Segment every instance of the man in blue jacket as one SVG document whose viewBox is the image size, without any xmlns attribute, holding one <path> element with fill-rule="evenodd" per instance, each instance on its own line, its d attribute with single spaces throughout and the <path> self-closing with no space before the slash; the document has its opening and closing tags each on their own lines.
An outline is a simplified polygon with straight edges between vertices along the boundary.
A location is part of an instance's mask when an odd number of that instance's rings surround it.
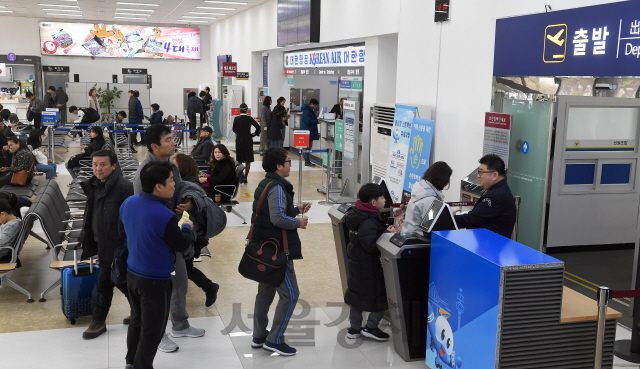
<svg viewBox="0 0 640 369">
<path fill-rule="evenodd" d="M 472 210 L 466 214 L 455 215 L 455 220 L 459 228 L 475 229 L 480 228 L 485 228 L 510 239 L 516 219 L 516 213 L 515 200 L 512 194 L 505 178 L 506 172 L 504 161 L 496 155 L 490 154 L 484 156 L 479 160 L 480 166 L 477 174 L 479 179 L 480 184 L 486 191 L 480 198 Z"/>
<path fill-rule="evenodd" d="M 153 161 L 145 165 L 141 172 L 142 193 L 129 197 L 120 207 L 120 232 L 122 237 L 126 237 L 129 251 L 127 281 L 131 311 L 131 319 L 127 336 L 126 368 L 146 369 L 152 368 L 157 349 L 164 334 L 169 313 L 172 287 L 171 276 L 175 269 L 176 252 L 186 252 L 192 241 L 191 230 L 194 224 L 187 219 L 180 228 L 178 217 L 165 206 L 174 197 L 175 185 L 172 166 L 166 161 Z"/>
<path fill-rule="evenodd" d="M 319 102 L 315 99 L 311 99 L 309 104 L 304 104 L 301 109 L 303 113 L 301 121 L 301 130 L 309 130 L 310 132 L 309 150 L 312 150 L 313 141 L 319 139 L 318 128 L 318 120 L 314 110 L 318 106 Z M 313 165 L 310 160 L 309 153 L 304 153 L 305 166 L 311 166 Z"/>
<path fill-rule="evenodd" d="M 130 124 L 138 124 L 137 126 L 131 127 L 135 130 L 141 130 L 142 128 L 138 125 L 142 123 L 142 120 L 144 116 L 142 108 L 141 103 L 138 98 L 139 96 L 139 91 L 135 90 L 129 91 L 130 99 L 128 103 L 129 111 L 129 118 Z M 137 133 L 133 133 L 134 145 L 139 146 L 145 146 L 145 139 L 144 132 L 141 132 L 140 135 L 141 139 L 137 142 Z"/>
</svg>

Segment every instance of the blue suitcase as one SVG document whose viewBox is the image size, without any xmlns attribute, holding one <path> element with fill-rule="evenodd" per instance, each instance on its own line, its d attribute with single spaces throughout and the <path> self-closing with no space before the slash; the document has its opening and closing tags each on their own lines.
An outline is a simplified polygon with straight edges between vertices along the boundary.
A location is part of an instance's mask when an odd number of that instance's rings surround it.
<svg viewBox="0 0 640 369">
<path fill-rule="evenodd" d="M 93 258 L 91 258 L 89 263 L 82 263 L 78 264 L 77 257 L 77 250 L 73 250 L 74 254 L 74 265 L 63 268 L 61 272 L 61 292 L 62 296 L 61 301 L 63 314 L 68 318 L 72 325 L 76 323 L 75 319 L 84 316 L 91 315 L 95 307 L 97 296 L 97 285 L 99 266 L 93 263 Z"/>
</svg>

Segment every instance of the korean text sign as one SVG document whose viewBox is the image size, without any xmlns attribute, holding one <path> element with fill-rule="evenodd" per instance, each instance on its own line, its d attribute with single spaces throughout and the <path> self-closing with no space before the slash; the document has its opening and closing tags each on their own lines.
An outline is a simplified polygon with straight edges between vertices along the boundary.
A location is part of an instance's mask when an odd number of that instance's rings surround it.
<svg viewBox="0 0 640 369">
<path fill-rule="evenodd" d="M 387 185 L 394 203 L 399 203 L 400 201 L 404 185 L 404 179 L 406 174 L 407 158 L 409 153 L 409 149 L 412 127 L 412 123 L 416 114 L 416 107 L 396 105 L 389 152 L 389 157 L 387 167 Z"/>
<path fill-rule="evenodd" d="M 607 4 L 510 18 L 498 19 L 496 24 L 494 60 L 494 76 L 637 76 L 640 62 L 640 1 L 624 1 Z"/>
<path fill-rule="evenodd" d="M 110 24 L 62 23 L 61 22 L 39 22 L 41 54 L 46 55 L 127 58 L 193 59 L 200 60 L 200 29 L 146 26 L 137 26 Z"/>
<path fill-rule="evenodd" d="M 237 63 L 233 62 L 223 62 L 222 65 L 222 76 L 225 77 L 236 77 L 237 75 Z"/>
<path fill-rule="evenodd" d="M 483 155 L 494 154 L 499 156 L 505 163 L 508 167 L 509 159 L 509 148 L 510 138 L 511 118 L 510 114 L 493 113 L 487 112 L 485 115 L 485 125 L 483 147 Z"/>
<path fill-rule="evenodd" d="M 434 121 L 420 118 L 414 118 L 411 127 L 410 146 L 407 159 L 406 172 L 403 190 L 410 194 L 414 183 L 420 182 L 429 165 L 430 154 L 434 130 Z"/>
<path fill-rule="evenodd" d="M 352 47 L 354 46 L 317 50 L 300 51 L 285 53 L 284 58 L 284 68 L 291 68 L 318 67 L 353 67 L 364 66 L 365 62 L 365 45 Z"/>
</svg>

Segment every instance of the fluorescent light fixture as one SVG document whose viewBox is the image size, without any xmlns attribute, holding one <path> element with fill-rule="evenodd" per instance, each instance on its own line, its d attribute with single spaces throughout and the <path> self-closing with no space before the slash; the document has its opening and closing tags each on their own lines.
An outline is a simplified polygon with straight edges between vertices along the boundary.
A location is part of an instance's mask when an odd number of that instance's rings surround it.
<svg viewBox="0 0 640 369">
<path fill-rule="evenodd" d="M 135 3 L 121 2 L 117 2 L 117 5 L 126 5 L 143 6 L 155 6 L 155 7 L 159 6 L 159 4 L 155 4 L 139 3 Z"/>
<path fill-rule="evenodd" d="M 0 11 L 0 13 L 13 13 L 13 11 L 12 11 L 2 10 L 4 11 Z"/>
<path fill-rule="evenodd" d="M 72 12 L 81 13 L 83 12 L 79 10 L 75 10 L 57 9 L 41 9 L 44 11 L 51 11 L 58 12 L 56 11 L 67 12 Z"/>
<path fill-rule="evenodd" d="M 115 13 L 115 15 L 122 16 L 126 16 L 143 17 L 148 17 L 151 15 L 149 14 L 139 14 L 121 13 Z"/>
<path fill-rule="evenodd" d="M 189 12 L 189 14 L 202 15 L 227 15 L 224 13 L 207 13 L 193 12 Z"/>
<path fill-rule="evenodd" d="M 192 19 L 190 18 L 197 19 L 218 19 L 214 17 L 206 17 L 190 16 L 182 16 L 182 18 L 188 18 Z"/>
<path fill-rule="evenodd" d="M 0 6 L 0 8 L 6 8 L 6 6 Z"/>
<path fill-rule="evenodd" d="M 48 7 L 56 7 L 73 8 L 80 8 L 79 6 L 65 5 L 47 4 L 38 4 L 39 6 Z"/>
<path fill-rule="evenodd" d="M 79 14 L 67 14 L 51 13 L 47 13 L 47 15 L 58 16 L 68 16 L 83 17 L 83 15 Z"/>
<path fill-rule="evenodd" d="M 147 20 L 147 18 L 130 17 L 115 16 L 112 18 L 117 19 L 126 19 L 143 20 Z"/>
<path fill-rule="evenodd" d="M 192 20 L 194 21 L 188 20 L 177 20 L 177 22 L 181 22 L 196 23 L 209 23 L 206 21 L 202 21 Z"/>
<path fill-rule="evenodd" d="M 241 2 L 225 1 L 216 1 L 206 0 L 203 2 L 210 3 L 226 4 L 239 5 L 246 5 L 249 3 L 245 2 Z"/>
<path fill-rule="evenodd" d="M 117 7 L 116 12 L 123 11 L 144 12 L 148 12 L 153 13 L 154 11 L 155 10 L 141 9 L 124 9 L 118 8 Z"/>
<path fill-rule="evenodd" d="M 233 8 L 228 8 L 210 7 L 196 7 L 196 9 L 202 9 L 219 10 L 226 10 L 233 11 L 237 9 Z"/>
</svg>

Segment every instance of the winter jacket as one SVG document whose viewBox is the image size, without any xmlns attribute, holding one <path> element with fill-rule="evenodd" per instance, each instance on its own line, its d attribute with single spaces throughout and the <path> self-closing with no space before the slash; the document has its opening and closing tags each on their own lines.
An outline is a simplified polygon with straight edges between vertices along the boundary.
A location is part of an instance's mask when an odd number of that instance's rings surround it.
<svg viewBox="0 0 640 369">
<path fill-rule="evenodd" d="M 271 111 L 270 106 L 266 105 L 262 105 L 260 112 L 260 131 L 261 133 L 260 138 L 260 142 L 263 143 L 269 143 L 270 139 L 268 137 L 267 132 L 265 132 L 265 127 L 266 129 L 271 118 Z"/>
<path fill-rule="evenodd" d="M 304 104 L 301 109 L 303 113 L 302 116 L 300 130 L 310 130 L 310 140 L 319 140 L 318 125 L 318 120 L 316 115 L 312 108 L 308 104 Z"/>
<path fill-rule="evenodd" d="M 195 96 L 192 96 L 188 101 L 188 115 L 190 120 L 197 123 L 196 116 L 196 114 L 200 114 L 201 118 L 204 114 L 204 110 L 203 105 L 201 99 Z"/>
<path fill-rule="evenodd" d="M 210 239 L 219 233 L 214 233 L 216 229 L 215 217 L 219 216 L 226 217 L 224 213 L 220 209 L 216 209 L 217 205 L 207 196 L 201 184 L 190 181 L 184 178 L 179 194 L 180 199 L 191 195 L 194 205 L 189 212 L 190 218 L 194 224 L 194 241 L 198 238 Z"/>
<path fill-rule="evenodd" d="M 347 247 L 348 262 L 348 278 L 347 283 L 348 287 L 344 297 L 344 302 L 360 311 L 378 312 L 387 310 L 386 292 L 383 271 L 380 259 L 381 254 L 376 244 L 377 240 L 386 231 L 386 224 L 382 219 L 379 212 L 373 211 L 373 207 L 368 204 L 364 204 L 358 200 L 355 207 L 346 213 L 346 225 L 349 230 L 349 243 Z"/>
<path fill-rule="evenodd" d="M 235 163 L 229 159 L 218 161 L 213 168 L 208 170 L 209 177 L 207 178 L 207 182 L 211 184 L 206 190 L 208 195 L 212 198 L 215 198 L 215 194 L 219 194 L 223 196 L 223 201 L 227 201 L 231 200 L 230 194 L 234 193 L 232 187 L 223 187 L 217 190 L 213 187 L 223 185 L 229 186 L 230 185 L 236 185 L 237 177 L 235 171 Z"/>
<path fill-rule="evenodd" d="M 214 145 L 213 140 L 209 137 L 205 138 L 200 138 L 197 143 L 193 148 L 190 155 L 192 156 L 194 160 L 199 161 L 209 162 Z"/>
<path fill-rule="evenodd" d="M 57 108 L 57 105 L 61 105 L 63 106 L 59 108 L 61 109 L 66 107 L 66 103 L 67 103 L 69 99 L 67 94 L 66 93 L 62 88 L 58 88 L 55 92 L 54 97 L 55 103 Z"/>
<path fill-rule="evenodd" d="M 211 109 L 210 105 L 211 105 L 213 99 L 212 98 L 211 94 L 207 93 L 203 99 L 204 107 L 205 111 L 207 111 Z"/>
<path fill-rule="evenodd" d="M 100 112 L 100 106 L 98 101 L 97 98 L 90 96 L 88 99 L 88 108 L 92 108 L 98 112 L 99 114 Z"/>
<path fill-rule="evenodd" d="M 411 233 L 421 231 L 418 227 L 434 200 L 444 201 L 444 195 L 439 191 L 429 182 L 425 180 L 421 180 L 420 182 L 415 183 L 412 189 L 410 201 L 408 202 L 405 214 L 405 221 L 402 228 L 402 233 Z"/>
<path fill-rule="evenodd" d="M 42 100 L 38 97 L 35 97 L 34 99 L 30 101 L 28 108 L 28 110 L 30 110 L 35 114 L 41 114 L 43 110 L 43 104 Z"/>
<path fill-rule="evenodd" d="M 131 97 L 128 103 L 129 113 L 129 119 L 130 123 L 138 123 L 142 122 L 143 115 L 143 111 L 139 99 L 135 97 Z"/>
<path fill-rule="evenodd" d="M 120 236 L 119 229 L 120 207 L 127 198 L 133 195 L 133 184 L 119 174 L 119 170 L 115 169 L 104 184 L 104 191 L 99 184 L 100 180 L 94 176 L 90 179 L 82 182 L 81 186 L 87 198 L 84 214 L 85 219 L 79 240 L 83 245 L 83 258 L 98 255 L 100 265 L 107 265 L 112 263 L 115 249 L 126 244 L 126 239 Z M 94 229 L 98 229 L 97 242 L 95 240 Z M 98 226 L 94 228 L 92 223 L 95 218 Z"/>
<path fill-rule="evenodd" d="M 28 184 L 34 175 L 35 165 L 35 158 L 31 152 L 28 148 L 23 148 L 14 153 L 10 150 L 3 150 L 3 155 L 11 164 L 6 170 L 5 175 L 12 175 L 17 172 L 24 170 L 28 170 L 28 178 L 27 182 Z"/>
<path fill-rule="evenodd" d="M 102 138 L 98 137 L 99 138 L 91 139 L 89 145 L 86 146 L 84 150 L 84 157 L 89 157 L 93 152 L 101 150 L 105 143 L 105 141 L 103 137 Z"/>
<path fill-rule="evenodd" d="M 168 162 L 172 167 L 173 177 L 175 184 L 175 188 L 174 197 L 167 203 L 167 207 L 173 212 L 180 201 L 178 196 L 181 188 L 182 182 L 181 176 L 178 168 L 173 161 L 169 160 Z M 142 169 L 148 163 L 154 161 L 161 161 L 163 160 L 154 155 L 150 152 L 148 152 L 145 158 L 138 166 L 138 168 L 134 176 L 133 184 L 134 186 L 134 193 L 138 194 L 142 193 L 142 186 L 140 177 L 140 173 Z"/>
<path fill-rule="evenodd" d="M 274 108 L 267 126 L 267 135 L 270 140 L 282 140 L 282 130 L 285 126 L 285 120 L 287 117 L 287 112 L 285 108 L 278 104 Z"/>
<path fill-rule="evenodd" d="M 51 94 L 47 92 L 45 95 L 44 102 L 43 110 L 45 110 L 48 108 L 56 108 L 56 104 L 55 103 L 54 98 Z"/>
<path fill-rule="evenodd" d="M 161 123 L 163 122 L 163 112 L 162 110 L 158 110 L 153 113 L 149 119 L 149 122 L 150 124 Z"/>
</svg>

